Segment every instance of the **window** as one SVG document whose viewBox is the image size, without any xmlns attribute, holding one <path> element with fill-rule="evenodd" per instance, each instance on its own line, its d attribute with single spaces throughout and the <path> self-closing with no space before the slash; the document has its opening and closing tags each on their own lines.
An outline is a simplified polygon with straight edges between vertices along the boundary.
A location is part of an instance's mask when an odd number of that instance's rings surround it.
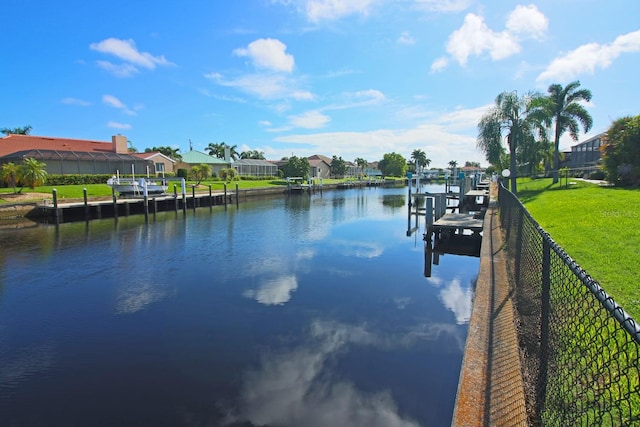
<svg viewBox="0 0 640 427">
<path fill-rule="evenodd" d="M 165 172 L 165 167 L 164 163 L 155 163 L 155 166 L 156 172 Z"/>
</svg>

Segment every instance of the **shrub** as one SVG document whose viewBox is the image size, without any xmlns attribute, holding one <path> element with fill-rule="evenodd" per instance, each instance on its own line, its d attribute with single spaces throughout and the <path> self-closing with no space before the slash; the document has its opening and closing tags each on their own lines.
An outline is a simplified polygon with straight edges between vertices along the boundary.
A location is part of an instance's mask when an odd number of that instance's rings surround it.
<svg viewBox="0 0 640 427">
<path fill-rule="evenodd" d="M 187 169 L 181 168 L 179 169 L 178 169 L 176 173 L 176 177 L 182 178 L 186 178 L 185 179 L 188 177 L 188 173 Z"/>
</svg>

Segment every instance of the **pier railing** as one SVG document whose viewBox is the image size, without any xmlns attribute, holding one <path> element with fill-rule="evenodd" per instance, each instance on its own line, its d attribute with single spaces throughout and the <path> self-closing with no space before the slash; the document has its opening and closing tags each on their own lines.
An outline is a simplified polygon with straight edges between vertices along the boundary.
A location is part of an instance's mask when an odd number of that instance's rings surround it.
<svg viewBox="0 0 640 427">
<path fill-rule="evenodd" d="M 520 321 L 519 332 L 528 386 L 529 410 L 533 424 L 556 426 L 640 426 L 640 325 L 630 317 L 596 281 L 564 252 L 528 213 L 517 197 L 501 186 L 499 192 L 500 219 L 509 257 L 509 267 L 515 289 L 516 303 Z"/>
</svg>

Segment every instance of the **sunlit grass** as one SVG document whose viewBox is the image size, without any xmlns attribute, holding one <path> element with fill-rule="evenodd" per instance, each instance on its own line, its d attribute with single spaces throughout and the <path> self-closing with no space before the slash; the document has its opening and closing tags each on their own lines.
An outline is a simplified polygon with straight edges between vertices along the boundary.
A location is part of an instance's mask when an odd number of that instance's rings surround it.
<svg viewBox="0 0 640 427">
<path fill-rule="evenodd" d="M 605 290 L 636 319 L 640 319 L 640 292 L 638 288 L 640 281 L 640 252 L 638 248 L 640 241 L 640 190 L 603 187 L 577 180 L 569 183 L 552 184 L 551 178 L 550 179 L 524 180 L 518 183 L 518 195 L 527 209 L 545 231 L 583 268 L 602 285 Z"/>
</svg>

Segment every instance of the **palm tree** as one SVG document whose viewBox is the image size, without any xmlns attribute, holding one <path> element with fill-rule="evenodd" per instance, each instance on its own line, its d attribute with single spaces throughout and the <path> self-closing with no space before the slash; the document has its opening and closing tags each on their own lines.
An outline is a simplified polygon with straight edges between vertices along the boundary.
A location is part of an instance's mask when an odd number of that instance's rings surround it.
<svg viewBox="0 0 640 427">
<path fill-rule="evenodd" d="M 427 159 L 426 154 L 423 150 L 418 149 L 414 149 L 411 155 L 411 157 L 414 161 L 417 174 L 418 173 L 419 173 L 421 168 L 425 165 Z"/>
<path fill-rule="evenodd" d="M 568 130 L 573 140 L 577 141 L 579 137 L 579 124 L 581 124 L 585 133 L 591 129 L 593 122 L 591 115 L 586 110 L 579 102 L 584 101 L 589 102 L 592 97 L 591 91 L 587 89 L 578 89 L 580 85 L 580 81 L 575 81 L 568 84 L 563 88 L 561 84 L 551 84 L 548 89 L 549 96 L 539 98 L 536 102 L 536 106 L 542 110 L 542 113 L 545 117 L 545 124 L 550 127 L 552 122 L 555 122 L 554 147 L 553 183 L 558 183 L 558 173 L 560 156 L 559 153 L 559 144 L 561 136 Z"/>
<path fill-rule="evenodd" d="M 535 137 L 536 129 L 540 135 L 545 136 L 545 131 L 537 115 L 532 113 L 532 105 L 539 95 L 529 94 L 519 98 L 516 92 L 503 92 L 496 97 L 495 104 L 486 114 L 482 116 L 478 125 L 479 133 L 477 139 L 477 145 L 485 154 L 488 161 L 494 165 L 500 157 L 503 135 L 504 130 L 507 134 L 506 138 L 510 153 L 510 166 L 511 188 L 512 193 L 517 193 L 516 180 L 516 149 L 518 145 L 530 137 Z"/>
<path fill-rule="evenodd" d="M 179 153 L 179 148 L 173 148 L 169 146 L 161 146 L 157 147 L 153 146 L 155 147 L 145 149 L 145 153 L 158 152 L 174 160 L 181 161 L 182 157 Z"/>
<path fill-rule="evenodd" d="M 209 143 L 207 147 L 205 149 L 208 153 L 210 155 L 219 158 L 223 158 L 224 156 L 224 147 L 225 143 L 224 142 L 222 143 Z"/>
<path fill-rule="evenodd" d="M 16 186 L 20 176 L 20 167 L 12 162 L 4 164 L 0 170 L 0 177 L 7 185 L 13 187 L 14 193 L 18 193 Z"/>
<path fill-rule="evenodd" d="M 0 130 L 0 134 L 1 133 L 5 135 L 16 134 L 25 135 L 29 135 L 30 131 L 31 131 L 32 127 L 31 125 L 27 125 L 23 127 L 11 128 L 4 128 Z"/>
<path fill-rule="evenodd" d="M 247 151 L 243 151 L 239 156 L 240 159 L 252 159 L 265 160 L 265 153 L 257 150 L 249 150 Z"/>
<path fill-rule="evenodd" d="M 360 173 L 363 177 L 364 175 L 364 171 L 368 164 L 367 160 L 366 160 L 363 158 L 357 157 L 354 161 L 360 170 Z"/>
<path fill-rule="evenodd" d="M 231 159 L 236 160 L 240 154 L 237 151 L 237 145 L 230 146 L 224 142 L 220 143 L 211 143 L 205 148 L 208 152 L 209 155 L 214 156 L 218 158 L 225 159 L 225 150 L 229 148 L 229 155 Z"/>
<path fill-rule="evenodd" d="M 37 160 L 32 158 L 25 159 L 21 169 L 20 177 L 23 183 L 28 186 L 32 189 L 34 189 L 36 185 L 39 185 L 45 182 L 48 174 L 45 168 L 46 164 Z"/>
<path fill-rule="evenodd" d="M 453 160 L 451 161 L 449 161 L 448 165 L 452 172 L 453 173 L 458 164 L 457 161 Z"/>
</svg>

